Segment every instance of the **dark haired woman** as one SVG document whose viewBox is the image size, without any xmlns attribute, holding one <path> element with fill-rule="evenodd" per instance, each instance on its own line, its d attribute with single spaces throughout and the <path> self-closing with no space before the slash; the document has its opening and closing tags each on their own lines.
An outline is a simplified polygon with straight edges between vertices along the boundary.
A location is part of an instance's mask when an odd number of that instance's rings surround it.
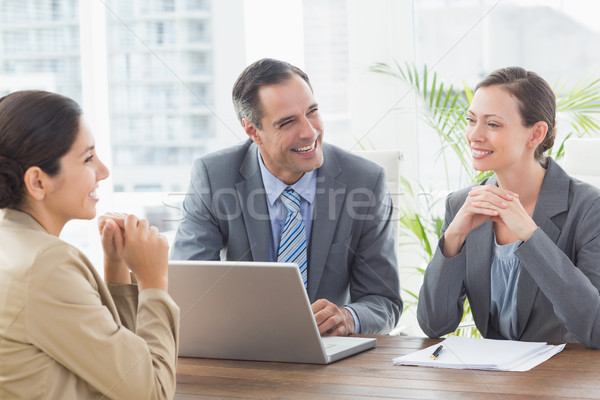
<svg viewBox="0 0 600 400">
<path fill-rule="evenodd" d="M 0 399 L 86 399 L 90 398 L 141 399 L 173 398 L 175 388 L 179 310 L 167 293 L 167 274 L 168 244 L 155 228 L 133 216 L 110 215 L 99 218 L 105 258 L 105 284 L 87 258 L 78 250 L 57 238 L 63 227 L 70 219 L 91 219 L 95 217 L 96 191 L 99 182 L 108 176 L 108 171 L 95 154 L 93 137 L 83 121 L 80 108 L 74 101 L 57 94 L 39 91 L 25 91 L 9 94 L 0 100 L 0 260 Z M 137 285 L 131 284 L 129 269 L 136 277 Z"/>
<path fill-rule="evenodd" d="M 555 136 L 555 97 L 549 85 L 535 73 L 515 67 L 496 70 L 478 85 L 469 109 L 466 136 L 471 148 L 473 167 L 480 171 L 495 171 L 492 177 L 475 186 L 452 193 L 447 197 L 445 220 L 436 252 L 426 271 L 418 305 L 418 318 L 421 328 L 429 337 L 438 337 L 456 330 L 462 316 L 464 300 L 468 297 L 476 326 L 484 337 L 528 341 L 580 342 L 589 347 L 600 347 L 600 192 L 594 187 L 569 177 L 554 160 L 542 156 L 553 144 Z"/>
</svg>

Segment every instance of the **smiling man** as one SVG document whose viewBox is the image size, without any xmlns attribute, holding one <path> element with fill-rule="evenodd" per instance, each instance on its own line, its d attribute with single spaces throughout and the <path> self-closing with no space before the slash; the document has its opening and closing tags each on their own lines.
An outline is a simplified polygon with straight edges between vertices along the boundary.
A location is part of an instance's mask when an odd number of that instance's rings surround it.
<svg viewBox="0 0 600 400">
<path fill-rule="evenodd" d="M 324 335 L 335 335 L 388 333 L 398 322 L 402 309 L 395 251 L 394 231 L 391 220 L 392 204 L 386 188 L 384 170 L 379 166 L 336 147 L 323 143 L 323 124 L 309 79 L 303 71 L 285 62 L 263 58 L 247 67 L 234 84 L 233 101 L 239 120 L 249 138 L 246 142 L 197 159 L 193 167 L 189 192 L 184 201 L 184 219 L 178 228 L 170 259 L 218 260 L 223 252 L 226 260 L 296 262 L 299 266 L 320 332 Z"/>
</svg>

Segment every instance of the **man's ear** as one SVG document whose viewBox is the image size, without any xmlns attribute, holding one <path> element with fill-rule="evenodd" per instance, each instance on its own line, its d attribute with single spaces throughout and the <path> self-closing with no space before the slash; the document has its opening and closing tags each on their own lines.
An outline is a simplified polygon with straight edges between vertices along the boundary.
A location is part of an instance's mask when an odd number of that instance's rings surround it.
<svg viewBox="0 0 600 400">
<path fill-rule="evenodd" d="M 24 175 L 24 182 L 26 189 L 27 193 L 35 200 L 43 200 L 46 194 L 47 186 L 49 185 L 48 176 L 42 169 L 36 166 L 31 166 L 33 167 L 28 168 Z"/>
<path fill-rule="evenodd" d="M 529 142 L 530 147 L 536 148 L 544 139 L 546 135 L 548 130 L 548 126 L 546 122 L 542 121 L 538 121 L 533 127 L 530 135 Z"/>
<path fill-rule="evenodd" d="M 247 119 L 246 118 L 242 118 L 242 124 L 245 131 L 248 136 L 257 144 L 262 144 L 262 141 L 259 132 L 258 128 L 251 122 Z"/>
</svg>

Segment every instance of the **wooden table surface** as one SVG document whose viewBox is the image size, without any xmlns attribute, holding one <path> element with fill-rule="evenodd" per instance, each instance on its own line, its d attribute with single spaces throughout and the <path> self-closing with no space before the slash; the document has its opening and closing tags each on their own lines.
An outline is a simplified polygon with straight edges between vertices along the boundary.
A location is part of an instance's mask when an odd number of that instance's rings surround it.
<svg viewBox="0 0 600 400">
<path fill-rule="evenodd" d="M 528 372 L 503 372 L 468 370 L 457 370 L 393 365 L 392 359 L 426 347 L 440 341 L 431 339 L 397 336 L 377 336 L 377 347 L 328 365 L 320 365 L 205 359 L 180 358 L 177 370 L 177 392 L 175 399 L 377 399 L 395 398 L 414 399 L 600 399 L 600 351 L 590 350 L 579 344 L 568 344 L 562 352 Z"/>
</svg>

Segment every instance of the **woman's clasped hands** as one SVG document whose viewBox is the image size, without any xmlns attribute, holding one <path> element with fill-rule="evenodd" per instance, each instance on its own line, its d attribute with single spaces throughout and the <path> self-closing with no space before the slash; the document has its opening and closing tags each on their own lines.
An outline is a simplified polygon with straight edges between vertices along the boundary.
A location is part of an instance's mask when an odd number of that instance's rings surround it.
<svg viewBox="0 0 600 400">
<path fill-rule="evenodd" d="M 148 288 L 156 288 L 167 290 L 168 286 L 167 272 L 168 258 L 168 243 L 165 237 L 160 234 L 158 228 L 149 225 L 148 220 L 136 218 L 136 216 L 119 213 L 108 213 L 99 217 L 98 224 L 104 253 L 105 281 L 112 283 L 131 283 L 129 269 L 134 274 L 141 290 Z"/>
<path fill-rule="evenodd" d="M 467 197 L 465 202 L 444 234 L 445 239 L 443 253 L 447 258 L 458 254 L 468 234 L 488 220 L 507 228 L 516 239 L 524 241 L 529 239 L 537 227 L 531 216 L 533 209 L 529 210 L 524 207 L 518 194 L 491 184 L 473 187 Z"/>
</svg>

